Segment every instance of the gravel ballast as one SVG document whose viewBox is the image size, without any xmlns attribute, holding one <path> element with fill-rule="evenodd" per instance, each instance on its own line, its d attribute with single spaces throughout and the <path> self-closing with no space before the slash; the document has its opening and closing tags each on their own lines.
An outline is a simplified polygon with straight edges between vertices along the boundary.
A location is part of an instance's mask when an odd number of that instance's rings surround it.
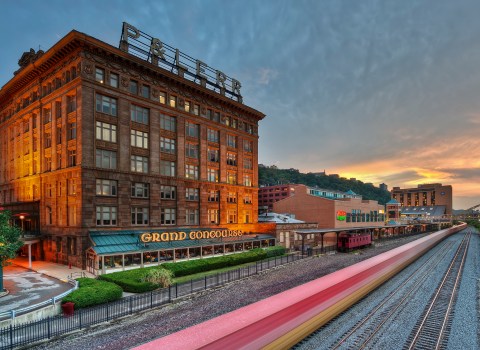
<svg viewBox="0 0 480 350">
<path fill-rule="evenodd" d="M 173 304 L 105 324 L 97 326 L 37 345 L 35 349 L 74 349 L 78 350 L 87 349 L 126 349 L 175 332 L 279 293 L 384 252 L 424 236 L 424 234 L 415 236 L 375 242 L 375 246 L 362 250 L 358 254 L 348 253 L 342 253 L 309 258 L 279 267 L 263 273 L 230 284 L 223 287 L 198 293 L 191 297 L 177 301 Z"/>
</svg>

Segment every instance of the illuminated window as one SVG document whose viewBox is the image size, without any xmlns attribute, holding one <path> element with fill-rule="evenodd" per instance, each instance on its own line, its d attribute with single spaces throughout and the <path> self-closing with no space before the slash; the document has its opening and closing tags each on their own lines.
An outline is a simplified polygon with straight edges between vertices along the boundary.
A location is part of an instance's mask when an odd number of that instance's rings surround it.
<svg viewBox="0 0 480 350">
<path fill-rule="evenodd" d="M 227 183 L 234 185 L 238 184 L 237 183 L 237 176 L 236 172 L 227 172 Z"/>
<path fill-rule="evenodd" d="M 103 84 L 105 80 L 105 70 L 101 68 L 96 67 L 95 72 L 95 80 L 98 82 Z"/>
<path fill-rule="evenodd" d="M 76 195 L 76 179 L 71 178 L 73 179 L 67 179 L 67 194 L 70 195 Z"/>
<path fill-rule="evenodd" d="M 190 112 L 190 103 L 189 101 L 185 101 L 184 105 L 184 109 L 186 112 Z"/>
<path fill-rule="evenodd" d="M 208 168 L 207 171 L 207 181 L 212 182 L 219 182 L 219 170 L 214 168 Z"/>
<path fill-rule="evenodd" d="M 169 103 L 170 107 L 171 107 L 175 108 L 176 106 L 177 99 L 176 96 L 170 96 L 169 99 Z"/>
<path fill-rule="evenodd" d="M 208 217 L 208 220 L 210 224 L 218 224 L 219 222 L 219 210 L 217 209 L 208 209 L 207 213 Z"/>
<path fill-rule="evenodd" d="M 117 127 L 116 125 L 97 121 L 96 124 L 96 139 L 99 140 L 111 142 L 116 143 L 117 139 Z"/>
<path fill-rule="evenodd" d="M 147 149 L 148 149 L 148 133 L 137 130 L 131 130 L 131 146 L 136 147 Z"/>
<path fill-rule="evenodd" d="M 212 190 L 208 192 L 208 202 L 219 202 L 220 195 L 219 191 Z"/>
<path fill-rule="evenodd" d="M 244 200 L 244 204 L 252 204 L 252 196 L 249 194 L 245 194 L 243 200 Z"/>
<path fill-rule="evenodd" d="M 237 211 L 235 210 L 228 210 L 227 215 L 227 223 L 237 223 Z"/>
<path fill-rule="evenodd" d="M 234 192 L 228 192 L 227 197 L 227 202 L 230 203 L 236 203 L 237 201 L 237 194 Z"/>
<path fill-rule="evenodd" d="M 76 166 L 76 150 L 74 149 L 70 149 L 67 151 L 68 157 L 68 166 Z"/>
<path fill-rule="evenodd" d="M 117 196 L 117 190 L 118 186 L 116 180 L 102 179 L 96 179 L 96 195 L 101 196 Z"/>
<path fill-rule="evenodd" d="M 166 102 L 166 93 L 161 91 L 160 93 L 159 91 L 159 101 L 161 104 L 165 104 Z"/>
<path fill-rule="evenodd" d="M 76 238 L 74 237 L 67 237 L 67 251 L 69 255 L 76 255 Z"/>
<path fill-rule="evenodd" d="M 74 226 L 77 224 L 76 215 L 76 206 L 67 206 L 67 221 L 68 219 L 67 225 L 70 226 Z"/>
<path fill-rule="evenodd" d="M 246 175 L 243 175 L 243 185 L 246 186 L 250 186 L 248 187 L 252 186 L 252 176 L 248 174 L 244 174 Z"/>
<path fill-rule="evenodd" d="M 251 223 L 252 221 L 252 211 L 250 210 L 244 210 L 244 223 Z"/>
<path fill-rule="evenodd" d="M 52 167 L 52 160 L 51 155 L 45 155 L 45 171 L 51 171 Z"/>
<path fill-rule="evenodd" d="M 219 150 L 217 149 L 212 148 L 208 148 L 207 153 L 207 160 L 210 162 L 219 162 Z"/>
<path fill-rule="evenodd" d="M 198 179 L 198 166 L 189 164 L 186 164 L 185 167 L 185 177 L 189 179 L 199 180 Z"/>
<path fill-rule="evenodd" d="M 237 164 L 237 157 L 236 153 L 228 152 L 227 153 L 227 165 L 234 166 L 238 165 Z"/>
<path fill-rule="evenodd" d="M 131 155 L 131 171 L 135 172 L 148 173 L 148 157 L 133 155 Z"/>
<path fill-rule="evenodd" d="M 52 140 L 51 133 L 49 132 L 44 134 L 44 144 L 45 148 L 50 148 L 52 144 Z"/>
<path fill-rule="evenodd" d="M 52 118 L 51 109 L 49 108 L 44 108 L 43 111 L 43 123 L 46 124 L 50 122 L 51 122 Z"/>
</svg>

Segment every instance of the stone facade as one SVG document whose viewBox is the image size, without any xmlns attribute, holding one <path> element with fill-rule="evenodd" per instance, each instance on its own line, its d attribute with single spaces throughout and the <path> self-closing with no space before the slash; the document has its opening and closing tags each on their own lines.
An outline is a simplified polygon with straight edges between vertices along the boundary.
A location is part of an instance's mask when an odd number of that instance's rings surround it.
<svg viewBox="0 0 480 350">
<path fill-rule="evenodd" d="M 33 63 L 25 64 L 0 92 L 0 203 L 7 209 L 17 203 L 39 202 L 38 222 L 43 243 L 34 246 L 36 258 L 86 268 L 85 250 L 91 245 L 87 235 L 90 230 L 155 229 L 174 227 L 221 228 L 237 229 L 246 223 L 245 232 L 265 231 L 257 223 L 258 201 L 258 121 L 265 117 L 262 113 L 84 34 L 72 31 Z M 211 191 L 218 191 L 218 200 L 212 200 Z M 164 148 L 165 139 L 175 148 Z M 214 217 L 212 210 L 218 210 L 218 221 Z"/>
</svg>

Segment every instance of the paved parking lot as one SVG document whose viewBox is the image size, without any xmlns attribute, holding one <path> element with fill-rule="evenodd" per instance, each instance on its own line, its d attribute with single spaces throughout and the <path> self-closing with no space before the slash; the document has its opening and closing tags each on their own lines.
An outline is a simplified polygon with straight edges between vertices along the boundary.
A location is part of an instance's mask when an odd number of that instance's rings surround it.
<svg viewBox="0 0 480 350">
<path fill-rule="evenodd" d="M 34 271 L 15 265 L 4 267 L 4 288 L 8 290 L 9 294 L 0 298 L 0 312 L 5 312 L 22 308 L 39 303 L 52 298 L 72 288 L 71 284 L 62 281 L 56 278 L 51 277 L 39 272 Z"/>
</svg>

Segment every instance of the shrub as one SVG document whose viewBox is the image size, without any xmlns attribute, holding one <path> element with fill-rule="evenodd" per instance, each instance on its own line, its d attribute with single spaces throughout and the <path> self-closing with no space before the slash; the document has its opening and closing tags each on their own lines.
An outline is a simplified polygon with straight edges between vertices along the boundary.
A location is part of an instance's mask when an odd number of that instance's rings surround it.
<svg viewBox="0 0 480 350">
<path fill-rule="evenodd" d="M 258 261 L 271 257 L 282 255 L 286 252 L 284 247 L 269 247 L 267 248 L 257 248 L 246 252 L 229 255 L 186 261 L 166 263 L 156 266 L 112 273 L 99 276 L 99 279 L 115 283 L 121 287 L 125 292 L 140 293 L 145 292 L 170 285 L 173 282 L 164 276 L 168 270 L 170 277 L 181 277 L 203 272 L 206 272 L 222 268 L 235 266 Z"/>
<path fill-rule="evenodd" d="M 280 256 L 285 255 L 286 249 L 285 247 L 281 246 L 272 246 L 274 247 L 269 247 L 265 249 L 267 256 L 268 257 Z"/>
<path fill-rule="evenodd" d="M 147 270 L 157 269 L 160 267 L 149 267 L 147 268 L 143 268 L 125 271 L 117 272 L 112 273 L 99 276 L 99 279 L 117 284 L 119 286 L 126 292 L 136 293 L 140 293 L 154 290 L 160 287 L 156 284 L 148 281 L 141 282 Z"/>
<path fill-rule="evenodd" d="M 121 298 L 123 293 L 121 288 L 115 284 L 109 282 L 97 280 L 89 278 L 78 278 L 79 288 L 62 299 L 62 304 L 69 302 L 75 303 L 74 308 L 78 309 L 105 303 L 117 300 Z"/>
<path fill-rule="evenodd" d="M 153 283 L 157 285 L 162 288 L 163 288 L 167 287 L 171 285 L 173 280 L 173 274 L 171 271 L 163 269 L 164 268 L 159 268 L 155 269 L 149 269 L 142 278 L 140 282 L 148 282 Z"/>
</svg>

